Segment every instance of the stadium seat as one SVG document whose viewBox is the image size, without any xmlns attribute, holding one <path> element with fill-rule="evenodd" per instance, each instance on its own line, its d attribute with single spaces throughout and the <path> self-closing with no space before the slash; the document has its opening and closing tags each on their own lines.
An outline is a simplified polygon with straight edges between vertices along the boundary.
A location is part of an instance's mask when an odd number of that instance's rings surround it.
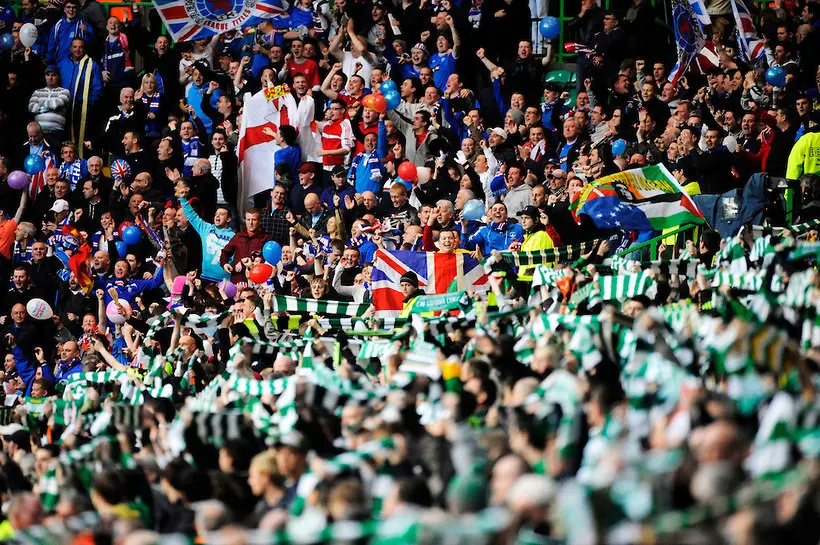
<svg viewBox="0 0 820 545">
<path fill-rule="evenodd" d="M 569 71 L 565 70 L 554 70 L 547 73 L 544 78 L 544 83 L 552 83 L 550 82 L 558 83 L 565 87 L 571 80 L 571 75 Z"/>
</svg>

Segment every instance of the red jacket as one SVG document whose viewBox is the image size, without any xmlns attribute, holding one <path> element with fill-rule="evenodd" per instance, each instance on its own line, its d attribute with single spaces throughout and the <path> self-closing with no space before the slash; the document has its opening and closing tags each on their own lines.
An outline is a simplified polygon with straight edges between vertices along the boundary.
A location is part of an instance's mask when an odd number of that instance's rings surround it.
<svg viewBox="0 0 820 545">
<path fill-rule="evenodd" d="M 223 249 L 220 258 L 220 264 L 224 267 L 225 264 L 231 263 L 234 265 L 246 257 L 250 258 L 253 252 L 261 252 L 265 242 L 272 240 L 270 236 L 260 229 L 250 236 L 246 230 L 237 233 Z M 231 282 L 246 282 L 245 268 L 243 267 L 241 271 L 232 273 L 231 278 Z"/>
</svg>

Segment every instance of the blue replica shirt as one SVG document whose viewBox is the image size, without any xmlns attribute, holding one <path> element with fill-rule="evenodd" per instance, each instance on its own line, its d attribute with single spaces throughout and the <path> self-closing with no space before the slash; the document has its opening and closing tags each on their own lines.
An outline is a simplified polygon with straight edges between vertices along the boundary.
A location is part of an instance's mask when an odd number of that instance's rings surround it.
<svg viewBox="0 0 820 545">
<path fill-rule="evenodd" d="M 431 56 L 429 63 L 430 67 L 433 72 L 435 86 L 442 90 L 446 88 L 446 84 L 449 76 L 455 72 L 456 64 L 456 59 L 451 52 L 446 54 L 437 53 Z"/>
<path fill-rule="evenodd" d="M 234 236 L 234 231 L 228 228 L 218 228 L 202 219 L 193 209 L 186 198 L 178 199 L 186 216 L 191 225 L 199 235 L 202 242 L 202 278 L 213 281 L 229 280 L 230 276 L 220 265 L 221 252 Z"/>
<path fill-rule="evenodd" d="M 68 181 L 72 190 L 75 190 L 79 182 L 87 178 L 89 173 L 88 171 L 87 162 L 83 159 L 76 159 L 74 162 L 70 163 L 63 162 L 59 167 L 60 177 Z"/>
<path fill-rule="evenodd" d="M 572 144 L 565 143 L 562 147 L 559 153 L 559 160 L 561 169 L 565 171 L 565 172 L 569 172 L 571 165 L 569 165 L 567 160 L 569 151 L 574 143 Z"/>
</svg>

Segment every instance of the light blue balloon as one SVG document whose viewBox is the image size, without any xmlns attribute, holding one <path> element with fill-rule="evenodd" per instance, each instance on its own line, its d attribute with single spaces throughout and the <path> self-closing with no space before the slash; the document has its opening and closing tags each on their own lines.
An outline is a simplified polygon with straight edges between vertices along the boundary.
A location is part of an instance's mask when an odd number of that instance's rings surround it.
<svg viewBox="0 0 820 545">
<path fill-rule="evenodd" d="M 557 18 L 550 16 L 542 18 L 539 24 L 539 31 L 544 38 L 548 40 L 556 39 L 560 33 L 560 24 Z"/>
<path fill-rule="evenodd" d="M 41 172 L 45 169 L 45 163 L 42 157 L 38 154 L 30 154 L 25 158 L 24 163 L 24 169 L 27 174 L 32 176 Z"/>
<path fill-rule="evenodd" d="M 390 91 L 399 92 L 399 88 L 396 86 L 396 82 L 391 79 L 387 80 L 388 81 L 383 81 L 379 87 L 379 91 L 381 91 L 381 94 L 389 93 Z"/>
<path fill-rule="evenodd" d="M 282 254 L 282 250 L 281 246 L 278 242 L 274 241 L 267 241 L 263 246 L 262 250 L 262 254 L 266 262 L 272 265 L 277 265 L 281 259 Z"/>
<path fill-rule="evenodd" d="M 127 253 L 127 246 L 125 242 L 121 241 L 116 241 L 115 244 L 119 258 L 123 259 L 126 257 Z"/>
<path fill-rule="evenodd" d="M 478 221 L 483 217 L 485 212 L 484 203 L 478 199 L 473 199 L 464 204 L 461 214 L 461 218 L 471 221 Z"/>
<path fill-rule="evenodd" d="M 626 150 L 626 141 L 622 139 L 619 139 L 612 143 L 612 155 L 619 155 L 623 154 Z"/>
<path fill-rule="evenodd" d="M 128 245 L 133 245 L 139 243 L 141 237 L 141 233 L 139 227 L 131 225 L 124 228 L 122 234 L 122 238 L 124 243 Z"/>
<path fill-rule="evenodd" d="M 396 108 L 401 102 L 401 98 L 397 91 L 390 91 L 387 93 L 383 93 L 386 104 L 388 110 L 392 110 Z"/>
<path fill-rule="evenodd" d="M 786 71 L 782 67 L 778 66 L 773 66 L 767 70 L 766 75 L 766 81 L 770 84 L 775 87 L 784 87 L 786 84 Z"/>
</svg>

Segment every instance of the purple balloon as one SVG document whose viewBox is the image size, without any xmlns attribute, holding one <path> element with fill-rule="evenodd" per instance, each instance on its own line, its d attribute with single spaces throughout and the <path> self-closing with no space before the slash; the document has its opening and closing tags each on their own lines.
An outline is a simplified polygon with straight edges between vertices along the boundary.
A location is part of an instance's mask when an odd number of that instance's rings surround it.
<svg viewBox="0 0 820 545">
<path fill-rule="evenodd" d="M 28 176 L 24 171 L 15 170 L 8 174 L 7 181 L 10 187 L 17 190 L 21 190 L 27 187 L 30 181 Z"/>
<path fill-rule="evenodd" d="M 227 297 L 232 299 L 236 296 L 237 292 L 237 286 L 229 280 L 223 280 L 220 284 L 224 291 Z"/>
</svg>

